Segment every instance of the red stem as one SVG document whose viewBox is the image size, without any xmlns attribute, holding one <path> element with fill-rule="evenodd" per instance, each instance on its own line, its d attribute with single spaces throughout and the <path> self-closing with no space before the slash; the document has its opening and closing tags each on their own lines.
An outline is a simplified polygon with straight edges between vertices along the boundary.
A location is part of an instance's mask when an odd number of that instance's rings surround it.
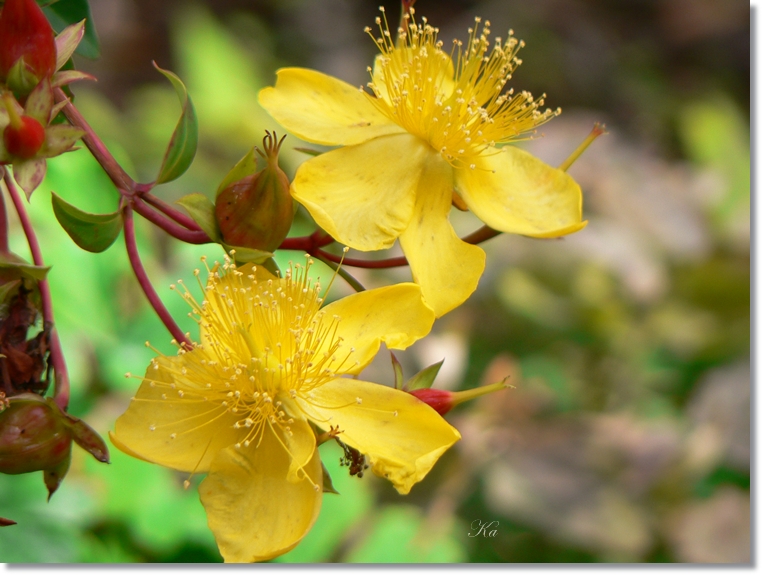
<svg viewBox="0 0 762 575">
<path fill-rule="evenodd" d="M 190 230 L 163 215 L 149 206 L 142 200 L 140 196 L 134 196 L 132 202 L 132 206 L 136 212 L 162 229 L 175 238 L 190 244 L 201 244 L 212 243 L 212 241 L 205 232 L 201 231 Z"/>
<path fill-rule="evenodd" d="M 4 197 L 2 193 L 0 193 L 0 253 L 5 254 L 9 252 L 8 233 L 8 220 L 6 207 Z M 0 177 L 5 176 L 5 169 L 0 165 Z"/>
<path fill-rule="evenodd" d="M 55 103 L 67 102 L 62 111 L 71 124 L 82 129 L 86 132 L 81 139 L 121 193 L 133 190 L 135 186 L 135 182 L 124 170 L 112 155 L 81 114 L 68 99 L 65 93 L 59 88 L 54 88 Z"/>
<path fill-rule="evenodd" d="M 311 254 L 315 254 L 321 248 L 336 241 L 328 234 L 321 229 L 318 229 L 309 236 L 290 238 L 285 238 L 278 249 L 304 251 Z"/>
<path fill-rule="evenodd" d="M 50 348 L 49 361 L 54 371 L 55 376 L 54 393 L 54 401 L 63 412 L 67 409 L 70 395 L 70 385 L 68 373 L 58 333 L 55 327 L 52 300 L 48 280 L 43 278 L 38 284 L 41 300 L 43 320 L 45 324 L 51 326 L 50 337 Z M 44 266 L 44 262 L 34 229 L 10 174 L 6 171 L 3 179 L 16 209 L 21 224 L 27 239 L 33 261 L 36 266 Z"/>
<path fill-rule="evenodd" d="M 201 229 L 198 225 L 192 218 L 178 210 L 177 210 L 162 200 L 154 196 L 148 192 L 140 192 L 141 183 L 137 185 L 138 196 L 151 206 L 153 206 L 176 222 L 188 229 L 194 231 L 201 231 Z"/>
<path fill-rule="evenodd" d="M 368 269 L 379 269 L 406 266 L 408 263 L 406 259 L 403 255 L 402 257 L 391 258 L 382 260 L 363 260 L 351 258 L 343 258 L 343 265 Z M 314 255 L 319 256 L 333 262 L 338 263 L 342 263 L 342 257 L 326 252 L 321 249 L 317 249 Z"/>
<path fill-rule="evenodd" d="M 134 219 L 132 213 L 132 209 L 129 205 L 124 208 L 124 234 L 128 257 L 132 266 L 133 271 L 149 302 L 165 326 L 177 342 L 188 349 L 192 349 L 192 345 L 177 325 L 160 299 L 149 279 L 141 262 L 137 249 L 134 226 Z"/>
</svg>

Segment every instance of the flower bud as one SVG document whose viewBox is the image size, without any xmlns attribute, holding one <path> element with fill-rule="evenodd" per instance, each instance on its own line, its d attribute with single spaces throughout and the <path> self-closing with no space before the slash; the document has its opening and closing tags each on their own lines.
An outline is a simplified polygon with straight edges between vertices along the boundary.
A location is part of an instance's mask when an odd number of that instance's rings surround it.
<svg viewBox="0 0 762 575">
<path fill-rule="evenodd" d="M 448 413 L 455 406 L 465 401 L 508 387 L 505 381 L 468 390 L 454 392 L 431 388 L 422 388 L 408 392 L 430 406 L 441 415 Z"/>
<path fill-rule="evenodd" d="M 43 12 L 34 0 L 6 0 L 0 14 L 0 81 L 7 83 L 10 88 L 22 95 L 28 94 L 41 79 L 54 73 L 57 57 L 54 32 Z"/>
<path fill-rule="evenodd" d="M 59 413 L 41 397 L 34 394 L 21 394 L 8 400 L 6 408 L 0 414 L 0 472 L 8 474 L 18 474 L 58 468 L 69 459 L 71 452 L 71 436 Z"/>
<path fill-rule="evenodd" d="M 108 464 L 109 458 L 108 450 L 102 438 L 89 426 L 81 420 L 62 411 L 53 400 L 34 393 L 22 393 L 7 399 L 3 395 L 0 399 L 0 473 L 19 474 L 43 470 L 44 480 L 50 496 L 57 490 L 67 473 L 71 459 L 72 440 L 100 461 Z"/>
<path fill-rule="evenodd" d="M 266 160 L 266 166 L 256 173 L 243 177 L 224 188 L 217 196 L 215 208 L 215 216 L 225 243 L 234 246 L 251 248 L 271 252 L 278 248 L 287 235 L 293 221 L 294 205 L 289 189 L 290 185 L 288 178 L 278 165 L 278 156 L 283 140 L 278 141 L 276 135 L 268 132 L 263 141 L 265 152 L 256 150 L 259 155 Z"/>
<path fill-rule="evenodd" d="M 17 125 L 9 124 L 5 129 L 3 133 L 3 141 L 7 151 L 12 155 L 24 159 L 29 159 L 35 157 L 37 153 L 42 147 L 45 140 L 45 128 L 35 119 L 27 115 L 23 115 L 18 118 Z"/>
</svg>

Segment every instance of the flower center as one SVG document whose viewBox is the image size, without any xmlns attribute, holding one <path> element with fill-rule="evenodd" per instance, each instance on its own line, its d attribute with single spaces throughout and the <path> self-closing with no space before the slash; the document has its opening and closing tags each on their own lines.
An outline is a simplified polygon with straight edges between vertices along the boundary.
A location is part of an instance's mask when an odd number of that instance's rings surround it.
<svg viewBox="0 0 762 575">
<path fill-rule="evenodd" d="M 479 32 L 481 18 L 476 18 L 474 28 L 470 28 L 467 46 L 455 39 L 450 55 L 442 50 L 443 43 L 438 38 L 439 29 L 429 25 L 424 17 L 420 25 L 414 20 L 412 8 L 404 28 L 399 28 L 397 43 L 393 42 L 385 15 L 376 19 L 381 35 L 376 39 L 366 27 L 381 53 L 377 58 L 368 85 L 375 97 L 367 95 L 379 110 L 410 133 L 424 139 L 453 166 L 475 168 L 474 158 L 497 145 L 521 139 L 523 135 L 560 113 L 560 109 L 539 111 L 544 102 L 544 95 L 536 100 L 526 91 L 515 93 L 506 86 L 516 68 L 522 61 L 515 56 L 524 43 L 514 38 L 511 30 L 506 41 L 496 37 L 490 49 L 490 24 L 487 20 Z"/>
<path fill-rule="evenodd" d="M 288 433 L 294 417 L 300 417 L 300 411 L 293 399 L 335 378 L 337 371 L 345 364 L 352 350 L 342 351 L 342 338 L 336 335 L 340 317 L 327 317 L 321 309 L 320 284 L 313 285 L 307 274 L 312 263 L 290 267 L 283 279 L 263 279 L 250 264 L 239 269 L 227 259 L 221 275 L 216 268 L 210 270 L 203 304 L 199 304 L 186 289 L 182 295 L 191 306 L 201 329 L 201 342 L 192 351 L 184 352 L 183 368 L 174 377 L 179 395 L 191 393 L 189 398 L 209 401 L 215 415 L 237 414 L 236 428 L 249 430 L 241 442 L 246 445 L 258 441 L 267 424 L 279 426 Z"/>
</svg>

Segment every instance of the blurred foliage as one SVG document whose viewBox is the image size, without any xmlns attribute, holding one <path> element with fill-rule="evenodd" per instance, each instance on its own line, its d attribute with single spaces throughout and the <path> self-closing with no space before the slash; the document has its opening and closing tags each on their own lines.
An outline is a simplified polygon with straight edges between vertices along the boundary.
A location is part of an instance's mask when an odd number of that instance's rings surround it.
<svg viewBox="0 0 762 575">
<path fill-rule="evenodd" d="M 569 171 L 585 189 L 588 228 L 561 241 L 502 236 L 487 243 L 488 269 L 473 299 L 438 322 L 432 335 L 398 356 L 407 374 L 445 358 L 437 385 L 462 389 L 508 377 L 514 388 L 457 408 L 447 416 L 464 438 L 406 498 L 375 477 L 348 477 L 334 445 L 321 447 L 339 495 L 326 494 L 318 523 L 301 544 L 276 562 L 750 562 L 750 290 L 749 13 L 741 3 L 677 0 L 606 3 L 595 0 L 540 0 L 525 2 L 419 0 L 417 10 L 441 28 L 444 39 L 463 34 L 475 14 L 490 18 L 494 31 L 511 27 L 527 42 L 515 86 L 547 94 L 550 106 L 563 105 L 564 114 L 543 128 L 545 137 L 524 144 L 545 161 L 558 164 L 586 135 L 594 121 L 605 121 L 609 130 Z M 377 2 L 240 0 L 208 1 L 90 0 L 100 34 L 102 58 L 92 61 L 74 58 L 78 66 L 100 78 L 97 85 L 74 87 L 77 105 L 130 173 L 145 181 L 154 178 L 177 118 L 177 96 L 151 65 L 151 59 L 180 75 L 194 101 L 199 120 L 199 150 L 189 172 L 156 190 L 168 202 L 197 191 L 211 196 L 228 169 L 274 125 L 256 103 L 257 90 L 271 82 L 279 65 L 305 65 L 363 84 L 374 47 L 361 30 L 375 18 Z M 19 523 L 0 530 L 1 562 L 215 562 L 221 560 L 194 487 L 183 489 L 184 476 L 131 458 L 112 448 L 112 464 L 104 467 L 77 450 L 67 479 L 48 504 L 40 476 L 0 476 L 1 514 Z M 54 219 L 49 190 L 85 211 L 108 214 L 117 208 L 118 194 L 85 149 L 49 162 L 48 174 L 29 207 L 47 262 L 57 320 L 73 382 L 71 410 L 105 436 L 139 384 L 123 372 L 141 373 L 153 355 L 144 342 L 170 353 L 169 337 L 142 297 L 118 239 L 103 255 L 78 250 Z M 172 314 L 182 322 L 187 305 L 166 287 L 182 278 L 191 286 L 200 255 L 221 258 L 219 247 L 181 245 L 138 220 L 139 248 L 150 277 Z M 407 269 L 357 274 L 366 287 L 409 278 Z M 392 364 L 383 350 L 366 379 L 393 382 Z M 306 156 L 293 150 L 301 142 L 289 135 L 283 156 L 290 174 Z M 466 233 L 476 226 L 468 214 L 453 214 L 454 225 Z M 312 224 L 300 210 L 291 234 L 310 233 Z M 495 537 L 474 536 L 478 522 L 497 522 Z M 18 222 L 13 222 L 13 250 L 23 254 L 26 247 Z M 278 253 L 280 265 L 302 254 Z M 331 271 L 317 264 L 313 271 L 324 277 Z M 337 279 L 335 296 L 347 292 Z"/>
</svg>

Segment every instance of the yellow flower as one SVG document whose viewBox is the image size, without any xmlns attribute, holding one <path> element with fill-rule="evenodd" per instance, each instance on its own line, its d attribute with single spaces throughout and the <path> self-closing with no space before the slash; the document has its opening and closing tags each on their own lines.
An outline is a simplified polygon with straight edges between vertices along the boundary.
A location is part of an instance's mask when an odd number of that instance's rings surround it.
<svg viewBox="0 0 762 575">
<path fill-rule="evenodd" d="M 438 32 L 423 19 L 421 25 L 410 19 L 395 46 L 385 19 L 376 19 L 382 35 L 373 39 L 380 50 L 368 85 L 373 94 L 316 71 L 297 68 L 279 69 L 276 85 L 260 91 L 259 102 L 278 122 L 304 140 L 330 146 L 344 146 L 308 160 L 299 169 L 292 184 L 292 194 L 336 240 L 358 250 L 369 251 L 390 248 L 398 237 L 417 283 L 438 317 L 464 302 L 475 289 L 486 264 L 484 251 L 459 239 L 448 220 L 451 204 L 468 209 L 495 230 L 542 238 L 555 237 L 578 231 L 587 224 L 581 220 L 582 191 L 572 178 L 515 147 L 506 146 L 559 112 L 540 109 L 544 101 L 505 88 L 520 60 L 515 56 L 522 44 L 510 34 L 506 41 L 496 38 L 490 50 L 488 21 L 479 32 L 479 18 L 466 46 L 457 41 L 448 55 L 437 38 Z"/>
<path fill-rule="evenodd" d="M 221 273 L 211 269 L 201 306 L 186 290 L 183 295 L 192 307 L 200 327 L 200 345 L 175 357 L 155 357 L 127 411 L 117 419 L 112 439 L 114 445 L 133 456 L 185 472 L 208 473 L 198 489 L 211 527 L 225 562 L 264 561 L 291 550 L 311 528 L 321 507 L 323 478 L 316 442 L 316 429 L 335 434 L 345 444 L 365 455 L 375 474 L 389 479 L 402 495 L 425 476 L 443 452 L 459 439 L 461 435 L 425 403 L 397 389 L 341 376 L 358 374 L 372 359 L 381 343 L 402 350 L 429 332 L 434 320 L 433 312 L 423 303 L 419 286 L 407 283 L 357 293 L 321 307 L 320 286 L 307 279 L 308 266 L 294 266 L 281 279 L 250 263 L 237 268 L 227 260 Z"/>
</svg>

